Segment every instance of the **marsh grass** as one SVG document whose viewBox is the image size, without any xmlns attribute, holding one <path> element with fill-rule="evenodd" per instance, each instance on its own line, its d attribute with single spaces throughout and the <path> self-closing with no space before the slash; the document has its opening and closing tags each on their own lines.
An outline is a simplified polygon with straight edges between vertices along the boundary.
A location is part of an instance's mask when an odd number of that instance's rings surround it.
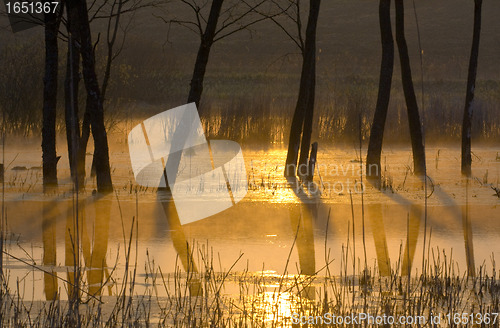
<svg viewBox="0 0 500 328">
<path fill-rule="evenodd" d="M 295 98 L 289 93 L 290 89 L 295 90 L 291 77 L 287 77 L 287 82 L 279 86 L 280 77 L 269 74 L 267 88 L 260 86 L 252 86 L 256 81 L 249 80 L 248 95 L 240 92 L 226 96 L 213 90 L 206 93 L 207 100 L 203 105 L 202 115 L 206 133 L 211 138 L 226 138 L 248 145 L 283 145 L 287 143 L 291 116 L 295 107 Z M 339 145 L 352 146 L 358 143 L 359 119 L 361 115 L 361 132 L 363 140 L 368 140 L 376 97 L 377 87 L 372 79 L 358 76 L 332 78 L 328 81 L 325 77 L 319 78 L 328 86 L 318 92 L 315 124 L 313 130 L 313 138 L 324 145 Z M 427 105 L 425 119 L 426 135 L 430 145 L 439 142 L 443 144 L 459 142 L 461 134 L 461 118 L 457 113 L 462 112 L 462 89 L 459 82 L 425 81 L 426 94 L 424 100 Z M 483 81 L 478 83 L 478 98 L 475 104 L 475 118 L 472 129 L 472 134 L 475 142 L 495 143 L 500 134 L 500 121 L 498 103 L 498 83 L 490 81 Z M 408 123 L 403 91 L 397 86 L 393 89 L 386 127 L 386 135 L 396 135 L 401 137 L 386 139 L 387 144 L 400 145 L 409 144 Z M 245 76 L 229 76 L 228 89 L 232 83 L 238 84 L 239 79 L 245 79 Z M 221 85 L 219 92 L 224 92 Z"/>
<path fill-rule="evenodd" d="M 200 111 L 206 133 L 209 138 L 224 138 L 250 145 L 285 145 L 288 138 L 291 117 L 295 108 L 299 77 L 295 69 L 285 70 L 270 69 L 262 72 L 215 67 L 207 73 Z M 138 63 L 135 57 L 122 58 L 116 64 L 105 105 L 105 119 L 108 130 L 123 129 L 122 123 L 132 120 L 141 120 L 165 110 L 184 104 L 190 80 L 190 71 L 178 68 L 183 66 L 176 58 L 151 56 Z M 318 88 L 315 114 L 314 139 L 323 144 L 329 144 L 353 146 L 358 140 L 358 119 L 361 114 L 363 141 L 368 139 L 377 93 L 377 77 L 367 74 L 357 74 L 354 68 L 350 74 L 347 65 L 345 73 L 329 68 L 318 72 Z M 32 92 L 39 89 L 43 74 L 43 44 L 35 40 L 31 43 L 13 43 L 3 48 L 1 54 L 6 64 L 0 68 L 0 80 L 3 85 L 0 89 L 1 111 L 6 114 L 6 132 L 23 136 L 39 136 L 41 132 L 41 92 Z M 426 92 L 422 100 L 426 105 L 425 126 L 427 139 L 433 142 L 459 142 L 461 133 L 461 116 L 463 105 L 465 82 L 457 78 L 443 79 L 439 69 L 427 69 L 424 84 Z M 500 81 L 482 78 L 477 83 L 472 136 L 475 142 L 496 143 L 500 135 Z M 385 133 L 401 138 L 387 138 L 386 143 L 409 144 L 408 124 L 404 97 L 401 84 L 395 75 Z M 59 91 L 57 129 L 62 133 L 64 129 L 62 89 Z M 80 107 L 84 108 L 85 99 L 83 89 L 80 93 Z M 97 53 L 96 61 L 100 66 L 105 58 Z M 61 65 L 59 77 L 64 78 L 64 65 Z M 420 80 L 415 80 L 416 85 L 420 84 Z M 62 79 L 58 85 L 64 86 Z M 29 93 L 33 96 L 25 97 Z"/>
</svg>

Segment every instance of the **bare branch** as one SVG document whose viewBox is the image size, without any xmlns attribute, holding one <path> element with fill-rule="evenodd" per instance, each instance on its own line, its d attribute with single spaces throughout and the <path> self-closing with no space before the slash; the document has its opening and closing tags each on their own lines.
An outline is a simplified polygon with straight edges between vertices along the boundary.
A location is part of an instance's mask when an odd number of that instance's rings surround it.
<svg viewBox="0 0 500 328">
<path fill-rule="evenodd" d="M 265 4 L 274 2 L 276 0 L 258 0 L 253 3 L 249 0 L 233 0 L 230 2 L 226 0 L 226 5 L 220 16 L 220 25 L 215 34 L 213 42 L 217 41 L 241 31 L 246 30 L 260 22 L 269 19 L 273 19 L 280 15 L 292 16 L 288 11 L 291 5 L 282 7 L 276 6 L 274 12 L 262 8 Z M 206 22 L 205 15 L 208 14 L 204 10 L 211 1 L 207 0 L 177 0 L 181 3 L 187 6 L 195 15 L 195 20 L 183 19 L 175 17 L 170 19 L 163 18 L 156 16 L 161 19 L 170 26 L 172 24 L 183 26 L 201 37 L 204 33 Z M 287 0 L 291 3 L 293 0 Z"/>
<path fill-rule="evenodd" d="M 167 20 L 163 17 L 153 14 L 154 17 L 161 19 L 164 23 L 168 24 L 170 31 L 170 27 L 172 24 L 176 24 L 180 26 L 184 27 L 188 29 L 194 33 L 199 36 L 202 35 L 202 30 L 200 30 L 200 26 L 196 23 L 191 21 L 177 20 L 175 19 Z"/>
<path fill-rule="evenodd" d="M 262 21 L 269 19 L 274 19 L 275 16 L 271 16 L 267 17 L 262 17 L 246 24 L 244 24 L 235 29 L 230 31 L 215 38 L 214 41 L 215 42 L 219 40 L 246 29 L 247 29 L 251 26 L 256 24 Z M 218 31 L 219 32 L 223 31 L 222 30 L 222 29 Z M 275 14 L 278 15 L 280 14 Z"/>
<path fill-rule="evenodd" d="M 234 19 L 230 20 L 230 18 L 233 18 L 233 11 L 229 12 L 229 17 L 225 20 L 223 24 L 216 32 L 216 36 L 226 29 L 236 24 L 244 19 L 248 16 L 256 11 L 262 4 L 266 2 L 266 0 L 262 0 L 253 6 L 249 5 L 245 0 L 240 0 L 240 2 L 246 4 L 249 8 L 241 14 L 237 16 Z M 226 33 L 225 37 L 226 36 L 242 30 L 252 25 L 265 19 L 257 19 L 256 21 L 241 25 L 238 29 L 229 33 Z M 232 10 L 236 9 L 236 5 L 232 6 Z M 220 39 L 225 36 L 223 36 L 215 39 Z"/>
<path fill-rule="evenodd" d="M 268 13 L 257 10 L 255 12 L 264 17 L 271 20 L 279 29 L 283 31 L 296 46 L 303 52 L 304 46 L 304 41 L 302 35 L 302 25 L 300 17 L 300 0 L 288 0 L 288 3 L 286 7 L 281 5 L 278 0 L 272 0 L 272 2 L 278 9 L 277 13 L 273 15 L 269 15 Z M 277 17 L 282 15 L 290 21 L 297 27 L 298 35 L 294 36 L 292 32 L 288 29 L 282 21 L 278 21 Z M 291 13 L 289 11 L 295 7 L 295 12 Z"/>
<path fill-rule="evenodd" d="M 297 32 L 299 40 L 301 47 L 299 48 L 304 49 L 304 42 L 302 34 L 302 23 L 300 11 L 300 0 L 296 0 L 296 20 Z"/>
</svg>

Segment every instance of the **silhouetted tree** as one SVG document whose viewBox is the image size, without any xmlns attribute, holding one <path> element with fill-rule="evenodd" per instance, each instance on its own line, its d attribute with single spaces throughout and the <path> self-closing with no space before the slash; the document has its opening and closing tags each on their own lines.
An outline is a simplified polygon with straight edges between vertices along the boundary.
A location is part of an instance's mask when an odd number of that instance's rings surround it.
<svg viewBox="0 0 500 328">
<path fill-rule="evenodd" d="M 407 45 L 405 37 L 404 0 L 395 0 L 396 18 L 396 38 L 400 60 L 403 89 L 406 103 L 413 154 L 414 168 L 414 173 L 417 175 L 424 175 L 426 171 L 425 153 L 422 130 L 422 125 L 413 83 L 410 62 Z"/>
<path fill-rule="evenodd" d="M 378 98 L 371 130 L 366 163 L 367 177 L 379 180 L 381 176 L 380 164 L 384 130 L 390 97 L 394 60 L 394 43 L 392 34 L 390 8 L 391 0 L 381 0 L 379 3 L 379 18 L 382 48 L 382 59 L 380 72 Z M 421 122 L 413 84 L 410 62 L 404 29 L 404 4 L 403 0 L 395 0 L 396 14 L 396 38 L 400 61 L 403 87 L 407 109 L 414 162 L 414 173 L 418 175 L 424 175 L 426 170 L 425 159 L 425 153 Z"/>
<path fill-rule="evenodd" d="M 190 88 L 187 103 L 195 102 L 198 107 L 203 89 L 203 82 L 206 71 L 206 67 L 208 63 L 210 51 L 213 44 L 219 17 L 224 0 L 213 0 L 211 6 L 209 15 L 204 32 L 201 35 L 200 45 L 198 51 L 192 77 L 190 84 Z"/>
<path fill-rule="evenodd" d="M 381 157 L 381 153 L 386 120 L 389 104 L 392 80 L 394 61 L 394 43 L 392 34 L 390 5 L 391 7 L 391 0 L 380 0 L 379 5 L 379 20 L 382 49 L 382 56 L 379 81 L 378 94 L 376 106 L 370 136 L 367 154 L 366 165 L 367 176 L 376 179 L 380 179 Z"/>
<path fill-rule="evenodd" d="M 79 119 L 79 104 L 78 100 L 80 76 L 80 46 L 79 15 L 76 6 L 69 2 L 66 8 L 67 12 L 66 26 L 68 33 L 68 43 L 65 84 L 64 90 L 65 94 L 65 114 L 66 136 L 71 176 L 75 182 L 79 182 L 79 186 L 83 186 L 83 177 L 77 175 L 77 157 L 80 134 Z"/>
<path fill-rule="evenodd" d="M 105 44 L 106 48 L 106 57 L 104 73 L 102 77 L 101 90 L 101 99 L 104 104 L 106 101 L 106 95 L 111 75 L 113 64 L 122 51 L 135 14 L 138 10 L 150 7 L 159 7 L 170 0 L 104 0 L 98 7 L 89 17 L 89 22 L 96 20 L 106 20 Z M 91 129 L 90 111 L 87 104 L 83 118 L 81 132 L 81 136 L 79 141 L 78 162 L 78 170 L 80 179 L 83 180 L 85 176 L 85 164 L 87 144 L 90 137 Z M 97 158 L 93 156 L 91 174 L 95 174 Z M 124 18 L 125 14 L 129 14 L 128 20 Z"/>
<path fill-rule="evenodd" d="M 309 167 L 308 162 L 312 131 L 314 112 L 315 96 L 316 74 L 316 35 L 317 23 L 319 15 L 320 0 L 310 0 L 309 14 L 306 32 L 305 46 L 303 56 L 302 75 L 305 75 L 304 82 L 301 77 L 301 89 L 305 89 L 306 104 L 301 103 L 303 120 L 302 136 L 299 161 L 299 174 L 305 176 L 309 175 Z M 300 172 L 300 168 L 307 167 L 307 172 Z M 299 102 L 297 104 L 296 112 L 299 106 Z M 300 97 L 300 90 L 299 91 L 299 99 Z"/>
<path fill-rule="evenodd" d="M 257 15 L 259 9 L 267 0 L 258 0 L 254 2 L 248 1 L 232 0 L 226 2 L 226 9 L 223 10 L 224 0 L 212 0 L 208 16 L 208 18 L 204 17 L 203 9 L 210 2 L 198 0 L 179 0 L 194 11 L 196 19 L 194 21 L 178 19 L 167 19 L 160 17 L 164 22 L 170 24 L 174 23 L 186 27 L 200 36 L 200 45 L 198 49 L 196 60 L 190 84 L 190 90 L 188 96 L 187 103 L 196 103 L 198 110 L 201 114 L 200 102 L 203 90 L 203 84 L 209 59 L 210 52 L 214 43 L 224 38 L 239 32 L 249 29 L 252 25 L 280 14 L 280 12 L 272 14 L 265 10 L 266 15 Z M 180 152 L 167 157 L 167 165 L 172 171 L 176 171 L 180 162 Z M 170 184 L 166 181 L 167 190 Z M 222 20 L 222 24 L 217 23 Z M 174 135 L 174 140 L 178 138 Z"/>
<path fill-rule="evenodd" d="M 96 160 L 97 190 L 100 192 L 108 192 L 112 190 L 112 185 L 109 160 L 109 151 L 106 130 L 104 124 L 104 118 L 103 103 L 95 68 L 95 60 L 86 1 L 82 0 L 68 0 L 67 5 L 68 19 L 72 20 L 69 24 L 69 32 L 71 37 L 69 38 L 70 47 L 73 40 L 78 43 L 78 48 L 82 61 L 82 72 L 87 93 L 86 108 L 88 112 L 92 134 L 94 138 L 94 156 Z M 69 122 L 72 126 L 71 135 L 71 139 L 69 147 L 73 151 L 69 158 L 73 159 L 73 175 L 76 175 L 76 162 L 80 140 L 80 135 L 78 118 L 76 107 L 71 106 L 72 111 Z M 77 65 L 73 51 L 69 51 L 69 61 L 70 65 Z M 70 92 L 70 101 L 76 101 L 75 93 Z M 74 79 L 75 73 L 74 69 L 70 69 L 70 76 Z M 71 87 L 75 88 L 74 83 Z"/>
<path fill-rule="evenodd" d="M 69 4 L 67 8 L 67 27 L 69 36 L 66 93 L 66 121 L 68 146 L 72 176 L 78 183 L 80 188 L 84 187 L 86 150 L 91 131 L 94 136 L 94 154 L 92 166 L 97 176 L 99 191 L 110 190 L 110 184 L 109 163 L 105 164 L 108 157 L 107 140 L 103 117 L 105 96 L 110 79 L 113 63 L 123 49 L 127 33 L 134 15 L 122 25 L 122 16 L 126 13 L 133 13 L 140 9 L 161 5 L 166 0 L 103 0 L 91 14 L 85 4 Z M 107 20 L 105 45 L 107 53 L 104 72 L 100 86 L 95 69 L 95 49 L 99 43 L 99 39 L 95 45 L 91 45 L 90 22 L 100 19 Z M 83 73 L 87 94 L 81 129 L 80 124 L 78 103 L 79 80 L 82 73 Z M 80 62 L 83 69 L 80 73 Z M 88 35 L 87 40 L 84 35 Z M 92 114 L 96 114 L 97 118 Z M 98 133 L 97 137 L 94 133 Z"/>
<path fill-rule="evenodd" d="M 284 173 L 286 177 L 292 177 L 299 175 L 305 178 L 308 176 L 308 161 L 311 139 L 313 122 L 316 78 L 316 36 L 317 24 L 319 16 L 320 0 L 310 0 L 307 24 L 305 36 L 303 36 L 301 12 L 301 0 L 289 0 L 288 5 L 284 5 L 279 1 L 272 1 L 277 7 L 285 13 L 285 17 L 290 20 L 294 28 L 298 32 L 293 32 L 282 22 L 273 17 L 271 19 L 295 44 L 299 49 L 302 56 L 302 63 L 299 93 L 291 125 L 287 155 Z M 297 169 L 297 162 L 299 159 L 299 169 Z"/>
<path fill-rule="evenodd" d="M 256 15 L 258 9 L 262 7 L 266 2 L 266 0 L 247 1 L 233 0 L 214 0 L 210 1 L 202 0 L 178 0 L 182 3 L 186 5 L 194 12 L 195 16 L 194 20 L 176 18 L 170 19 L 160 18 L 168 24 L 177 24 L 185 27 L 197 34 L 200 38 L 200 43 L 190 84 L 190 88 L 187 101 L 188 103 L 195 102 L 200 111 L 199 105 L 203 91 L 203 84 L 209 59 L 210 52 L 213 44 L 222 39 L 239 32 L 247 30 L 253 25 L 266 19 L 280 14 L 266 12 L 267 16 Z M 205 9 L 210 2 L 211 3 L 207 18 Z"/>
<path fill-rule="evenodd" d="M 43 114 L 42 137 L 43 179 L 43 188 L 44 192 L 48 191 L 51 187 L 57 186 L 57 163 L 58 161 L 56 153 L 56 116 L 57 94 L 58 66 L 58 35 L 60 22 L 62 11 L 54 13 L 46 13 L 44 16 L 45 40 L 45 69 L 43 99 Z"/>
<path fill-rule="evenodd" d="M 91 129 L 94 140 L 94 155 L 96 166 L 97 188 L 99 192 L 108 192 L 112 190 L 112 184 L 109 160 L 109 152 L 107 135 L 104 123 L 104 118 L 103 101 L 96 73 L 95 64 L 95 59 L 90 28 L 89 23 L 87 5 L 85 0 L 78 0 L 77 5 L 80 21 L 81 54 L 82 58 L 82 71 L 87 92 L 87 104 L 90 117 Z M 74 1 L 76 0 L 69 0 L 68 3 Z"/>
<path fill-rule="evenodd" d="M 471 177 L 471 165 L 472 161 L 471 154 L 471 125 L 473 110 L 473 105 L 476 79 L 478 62 L 480 40 L 481 26 L 482 0 L 474 0 L 474 18 L 473 37 L 469 63 L 467 84 L 465 104 L 462 129 L 462 136 L 461 173 L 467 177 Z"/>
<path fill-rule="evenodd" d="M 217 20 L 218 22 L 224 0 L 213 0 L 205 29 L 201 36 L 200 45 L 194 66 L 193 75 L 191 79 L 191 89 L 190 87 L 187 103 L 195 102 L 197 107 L 200 103 L 201 95 L 203 91 L 203 81 L 207 67 L 210 50 L 214 41 L 215 33 L 217 29 Z"/>
<path fill-rule="evenodd" d="M 142 1 L 138 0 L 133 3 L 131 7 L 124 7 L 124 3 L 128 0 L 114 0 L 110 2 L 108 13 L 100 13 L 105 11 L 103 5 L 94 15 L 90 20 L 98 18 L 103 18 L 107 19 L 106 34 L 106 42 L 107 52 L 105 68 L 101 86 L 101 96 L 102 102 L 104 102 L 107 89 L 111 75 L 112 64 L 122 51 L 126 35 L 128 24 L 123 30 L 123 38 L 121 44 L 118 45 L 118 49 L 115 49 L 121 17 L 127 11 L 131 11 L 138 10 L 141 6 Z M 83 181 L 85 177 L 85 163 L 87 146 L 91 131 L 91 125 L 90 106 L 91 102 L 87 101 L 86 105 L 86 109 L 83 117 L 81 133 L 79 140 L 77 161 L 79 178 Z M 96 170 L 96 162 L 97 158 L 94 155 L 92 163 L 92 171 Z"/>
</svg>

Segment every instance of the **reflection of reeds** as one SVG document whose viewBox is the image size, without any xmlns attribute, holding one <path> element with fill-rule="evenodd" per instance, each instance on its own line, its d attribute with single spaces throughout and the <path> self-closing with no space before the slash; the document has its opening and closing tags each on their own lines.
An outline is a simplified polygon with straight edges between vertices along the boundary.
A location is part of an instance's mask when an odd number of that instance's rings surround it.
<svg viewBox="0 0 500 328">
<path fill-rule="evenodd" d="M 200 272 L 184 274 L 178 267 L 173 274 L 165 274 L 149 257 L 146 263 L 146 283 L 149 287 L 143 295 L 133 293 L 137 280 L 132 275 L 116 297 L 109 298 L 103 303 L 90 299 L 86 305 L 80 304 L 81 326 L 104 327 L 120 326 L 125 327 L 147 326 L 157 324 L 161 327 L 236 327 L 247 326 L 270 327 L 291 327 L 291 314 L 321 316 L 327 313 L 344 316 L 365 311 L 374 315 L 383 314 L 390 316 L 421 315 L 428 319 L 431 311 L 435 314 L 460 313 L 465 312 L 498 313 L 500 301 L 500 287 L 493 256 L 491 261 L 492 271 L 488 275 L 482 265 L 474 279 L 467 279 L 467 274 L 460 272 L 452 257 L 438 248 L 432 249 L 429 269 L 426 277 L 409 277 L 400 275 L 406 254 L 401 249 L 398 260 L 387 277 L 359 272 L 350 274 L 346 268 L 359 259 L 348 256 L 352 242 L 348 242 L 340 255 L 343 260 L 338 276 L 333 275 L 328 268 L 329 262 L 314 276 L 289 275 L 285 270 L 282 274 L 266 273 L 232 272 L 232 268 L 241 258 L 241 253 L 227 272 L 217 267 L 213 249 L 204 244 L 196 247 Z M 1 302 L 3 324 L 19 327 L 28 326 L 46 326 L 69 327 L 75 321 L 69 321 L 67 315 L 68 307 L 65 302 L 57 300 L 46 303 L 45 307 L 39 308 L 27 301 L 16 302 L 16 291 L 7 290 L 4 284 L 1 291 L 5 296 Z M 202 293 L 192 296 L 190 289 L 194 280 L 198 280 Z M 224 290 L 232 284 L 238 286 L 236 294 L 224 294 Z M 132 232 L 126 241 L 129 255 L 133 237 Z M 306 291 L 315 290 L 315 298 L 303 296 Z M 133 273 L 137 264 L 128 258 Z M 367 268 L 370 272 L 378 272 L 377 267 Z M 164 291 L 166 297 L 160 296 L 159 289 Z M 131 230 L 137 229 L 135 221 Z M 497 326 L 491 322 L 487 326 Z"/>
<path fill-rule="evenodd" d="M 462 212 L 462 221 L 464 236 L 465 248 L 468 276 L 474 277 L 476 273 L 475 268 L 474 252 L 473 243 L 472 226 L 469 215 L 469 178 L 465 178 L 466 180 L 466 196 L 465 207 Z"/>
</svg>

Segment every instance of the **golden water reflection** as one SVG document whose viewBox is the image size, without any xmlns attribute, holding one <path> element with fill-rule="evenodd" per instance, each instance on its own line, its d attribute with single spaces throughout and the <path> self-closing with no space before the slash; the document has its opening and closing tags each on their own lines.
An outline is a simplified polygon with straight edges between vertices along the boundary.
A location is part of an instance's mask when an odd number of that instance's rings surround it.
<svg viewBox="0 0 500 328">
<path fill-rule="evenodd" d="M 273 270 L 287 274 L 293 273 L 311 277 L 324 275 L 325 251 L 331 251 L 332 273 L 338 276 L 343 247 L 349 243 L 349 254 L 356 254 L 358 272 L 363 263 L 363 241 L 366 243 L 369 266 L 376 266 L 381 276 L 389 276 L 400 258 L 400 274 L 404 276 L 420 272 L 424 237 L 425 204 L 421 182 L 392 167 L 392 189 L 381 191 L 367 188 L 364 208 L 365 222 L 363 227 L 360 195 L 352 192 L 354 215 L 351 215 L 349 193 L 338 194 L 321 191 L 319 197 L 306 190 L 300 192 L 285 179 L 275 165 L 282 160 L 280 151 L 268 158 L 268 164 L 258 170 L 269 174 L 257 173 L 256 162 L 248 164 L 250 191 L 246 199 L 229 210 L 196 223 L 181 226 L 176 215 L 175 204 L 161 192 L 146 190 L 136 192 L 117 188 L 117 195 L 100 196 L 87 193 L 81 195 L 79 206 L 80 257 L 75 258 L 76 227 L 73 201 L 66 195 L 59 195 L 53 199 L 17 199 L 9 203 L 10 213 L 16 213 L 16 220 L 9 221 L 9 228 L 23 237 L 22 244 L 41 243 L 39 261 L 47 271 L 43 273 L 43 297 L 49 300 L 61 297 L 68 288 L 60 277 L 73 281 L 72 267 L 77 259 L 83 265 L 82 284 L 90 295 L 108 295 L 115 292 L 114 283 L 119 283 L 125 269 L 124 258 L 131 234 L 132 218 L 137 218 L 138 231 L 132 233 L 131 259 L 138 255 L 139 272 L 146 260 L 144 254 L 148 251 L 165 272 L 174 272 L 173 264 L 177 258 L 184 271 L 198 275 L 203 274 L 195 241 L 208 241 L 216 254 L 220 252 L 221 271 L 229 269 L 234 258 L 241 252 L 245 256 L 234 269 L 245 271 L 248 262 L 249 271 L 257 271 L 264 263 Z M 433 169 L 434 192 L 428 200 L 427 227 L 427 244 L 453 250 L 456 260 L 473 275 L 478 264 L 500 250 L 494 246 L 499 233 L 500 205 L 487 186 L 472 181 L 467 205 L 464 183 L 451 173 Z M 328 155 L 334 160 L 351 163 L 346 151 Z M 192 296 L 201 294 L 201 282 L 194 280 L 189 288 Z M 304 289 L 303 300 L 313 300 L 317 291 Z M 388 154 L 403 164 L 403 153 Z M 262 160 L 263 154 L 250 154 Z M 447 162 L 443 159 L 439 166 L 444 168 Z M 356 235 L 351 238 L 352 230 L 354 225 Z M 367 231 L 363 240 L 362 227 Z M 136 237 L 140 246 L 135 249 Z"/>
</svg>

